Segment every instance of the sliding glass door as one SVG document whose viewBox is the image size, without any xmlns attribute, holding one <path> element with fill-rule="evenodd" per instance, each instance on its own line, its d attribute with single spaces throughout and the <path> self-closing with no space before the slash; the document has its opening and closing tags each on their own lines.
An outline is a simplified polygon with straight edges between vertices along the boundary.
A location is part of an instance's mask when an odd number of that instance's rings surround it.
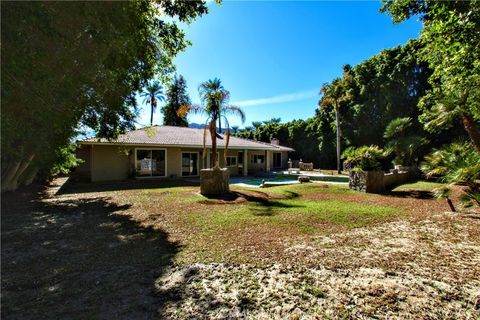
<svg viewBox="0 0 480 320">
<path fill-rule="evenodd" d="M 138 177 L 166 177 L 166 149 L 136 149 L 136 173 Z"/>
<path fill-rule="evenodd" d="M 276 168 L 281 168 L 282 166 L 282 156 L 280 152 L 274 152 L 273 155 L 273 167 Z"/>
<path fill-rule="evenodd" d="M 199 157 L 199 153 L 195 152 L 189 153 L 191 152 L 183 152 L 182 155 L 182 176 L 198 176 L 199 167 L 199 163 L 198 161 Z"/>
</svg>

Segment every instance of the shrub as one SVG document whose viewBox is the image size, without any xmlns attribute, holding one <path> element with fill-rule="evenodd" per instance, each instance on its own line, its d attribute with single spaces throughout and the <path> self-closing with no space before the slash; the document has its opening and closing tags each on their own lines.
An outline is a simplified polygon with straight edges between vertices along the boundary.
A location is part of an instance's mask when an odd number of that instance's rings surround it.
<svg viewBox="0 0 480 320">
<path fill-rule="evenodd" d="M 471 206 L 474 204 L 480 205 L 480 154 L 476 151 L 471 143 L 464 142 L 462 143 L 457 142 L 442 147 L 438 149 L 434 149 L 430 154 L 426 156 L 421 168 L 427 177 L 436 177 L 450 186 L 455 185 L 461 185 L 465 186 L 464 192 L 461 197 L 461 199 L 465 206 Z M 448 189 L 437 191 L 437 195 L 440 197 L 448 198 Z"/>
<path fill-rule="evenodd" d="M 345 159 L 345 163 L 347 167 L 354 170 L 373 171 L 381 170 L 382 166 L 380 161 L 385 157 L 385 153 L 382 149 L 374 145 L 369 146 L 363 146 L 356 148 L 350 147 L 345 150 L 342 155 L 342 159 Z"/>
</svg>

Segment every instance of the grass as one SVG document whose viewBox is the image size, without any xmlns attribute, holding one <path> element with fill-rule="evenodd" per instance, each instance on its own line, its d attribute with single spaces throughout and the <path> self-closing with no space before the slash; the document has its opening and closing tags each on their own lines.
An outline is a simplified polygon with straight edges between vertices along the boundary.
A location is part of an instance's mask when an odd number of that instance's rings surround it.
<svg viewBox="0 0 480 320">
<path fill-rule="evenodd" d="M 267 204 L 255 203 L 249 203 L 234 207 L 229 210 L 222 208 L 213 208 L 207 213 L 190 212 L 187 216 L 189 221 L 208 233 L 222 232 L 230 228 L 248 228 L 252 225 L 274 226 L 278 228 L 295 229 L 300 233 L 314 233 L 316 228 L 323 224 L 331 224 L 347 228 L 355 228 L 382 221 L 399 212 L 397 208 L 365 204 L 360 206 L 355 203 L 334 199 L 328 199 L 317 201 L 298 199 L 275 200 Z"/>
<path fill-rule="evenodd" d="M 437 182 L 427 181 L 416 181 L 418 182 L 411 183 L 407 183 L 397 187 L 392 191 L 418 190 L 416 191 L 427 191 L 431 192 L 435 189 L 444 186 L 445 184 Z"/>
</svg>

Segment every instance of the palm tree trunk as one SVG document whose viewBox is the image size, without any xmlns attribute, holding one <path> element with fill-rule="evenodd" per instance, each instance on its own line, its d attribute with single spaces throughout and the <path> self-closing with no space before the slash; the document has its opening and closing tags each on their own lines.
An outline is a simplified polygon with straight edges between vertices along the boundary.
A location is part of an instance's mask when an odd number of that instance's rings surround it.
<svg viewBox="0 0 480 320">
<path fill-rule="evenodd" d="M 340 158 L 341 148 L 340 142 L 341 143 L 340 139 L 340 135 L 339 116 L 339 112 L 338 107 L 335 107 L 335 111 L 336 131 L 336 136 L 337 144 L 336 148 L 337 156 L 337 171 L 340 175 L 341 171 L 341 162 Z"/>
<path fill-rule="evenodd" d="M 216 121 L 217 120 L 213 119 L 210 124 L 210 130 L 212 146 L 212 153 L 211 158 L 212 164 L 212 168 L 216 168 L 220 166 L 218 166 L 217 152 L 216 133 Z"/>
<path fill-rule="evenodd" d="M 220 116 L 218 120 L 219 128 L 218 127 L 219 131 L 217 132 L 222 133 L 221 120 Z"/>
<path fill-rule="evenodd" d="M 465 113 L 463 113 L 462 118 L 464 127 L 468 134 L 472 142 L 478 151 L 480 152 L 480 133 L 477 128 L 474 120 L 469 114 Z"/>
<path fill-rule="evenodd" d="M 151 116 L 150 123 L 152 127 L 153 124 L 153 118 L 154 108 L 152 102 L 151 104 Z"/>
</svg>

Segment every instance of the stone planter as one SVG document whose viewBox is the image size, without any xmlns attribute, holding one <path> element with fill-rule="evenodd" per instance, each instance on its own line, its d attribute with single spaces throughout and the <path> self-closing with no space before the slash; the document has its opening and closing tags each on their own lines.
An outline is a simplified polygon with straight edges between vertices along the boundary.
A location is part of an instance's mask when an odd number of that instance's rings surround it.
<svg viewBox="0 0 480 320">
<path fill-rule="evenodd" d="M 200 182 L 201 180 L 200 192 L 202 195 L 209 196 L 220 195 L 224 194 L 229 193 L 229 170 L 226 168 L 214 168 L 212 169 L 204 169 L 200 170 Z"/>
<path fill-rule="evenodd" d="M 421 172 L 419 168 L 416 166 L 411 166 L 395 165 L 394 168 L 400 172 L 408 172 L 409 177 L 412 178 L 417 178 L 421 176 Z"/>
<path fill-rule="evenodd" d="M 380 193 L 385 192 L 384 175 L 384 171 L 363 171 L 351 170 L 349 173 L 349 188 L 355 190 L 370 193 Z"/>
</svg>

